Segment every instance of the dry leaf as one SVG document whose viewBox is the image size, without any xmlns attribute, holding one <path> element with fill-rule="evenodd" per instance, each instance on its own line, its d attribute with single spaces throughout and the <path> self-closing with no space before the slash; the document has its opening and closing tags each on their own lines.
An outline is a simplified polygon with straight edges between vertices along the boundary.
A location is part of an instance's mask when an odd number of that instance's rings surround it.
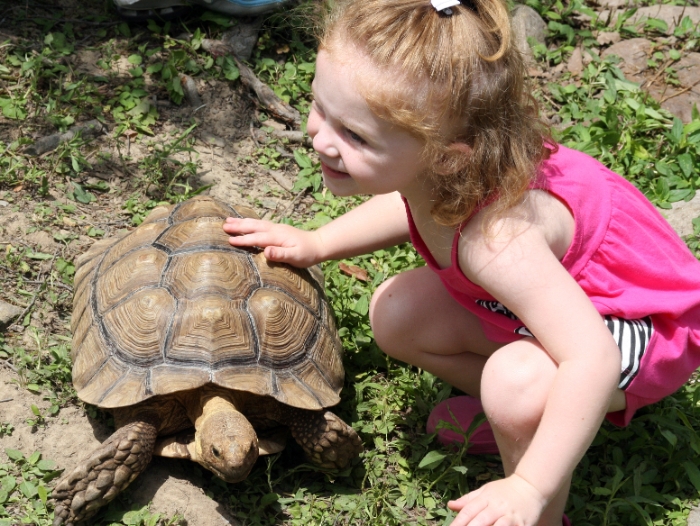
<svg viewBox="0 0 700 526">
<path fill-rule="evenodd" d="M 368 275 L 367 271 L 357 266 L 353 265 L 348 265 L 341 262 L 339 265 L 339 269 L 344 273 L 357 279 L 365 282 L 368 281 Z"/>
</svg>

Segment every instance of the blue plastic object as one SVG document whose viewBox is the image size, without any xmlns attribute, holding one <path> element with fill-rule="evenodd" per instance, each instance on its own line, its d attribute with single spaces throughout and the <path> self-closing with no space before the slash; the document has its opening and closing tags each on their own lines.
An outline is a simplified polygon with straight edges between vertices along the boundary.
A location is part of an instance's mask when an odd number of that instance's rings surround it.
<svg viewBox="0 0 700 526">
<path fill-rule="evenodd" d="M 290 0 L 112 0 L 122 16 L 138 18 L 155 15 L 160 16 L 175 13 L 187 6 L 198 5 L 215 11 L 234 16 L 254 16 L 274 10 Z"/>
</svg>

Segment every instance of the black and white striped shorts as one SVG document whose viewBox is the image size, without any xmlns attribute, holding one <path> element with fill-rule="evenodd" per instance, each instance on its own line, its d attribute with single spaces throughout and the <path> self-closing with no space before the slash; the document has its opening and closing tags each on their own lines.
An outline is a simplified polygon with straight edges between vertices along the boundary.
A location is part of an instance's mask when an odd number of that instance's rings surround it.
<svg viewBox="0 0 700 526">
<path fill-rule="evenodd" d="M 621 351 L 622 359 L 622 364 L 620 381 L 618 387 L 623 390 L 627 388 L 639 371 L 641 360 L 646 351 L 654 330 L 651 318 L 647 317 L 635 320 L 628 320 L 614 316 L 607 315 L 603 317 L 606 325 L 611 332 L 616 343 Z"/>
<path fill-rule="evenodd" d="M 603 318 L 606 325 L 611 332 L 616 343 L 621 352 L 622 358 L 622 364 L 620 380 L 618 387 L 623 390 L 627 388 L 639 371 L 641 359 L 647 348 L 653 333 L 653 325 L 650 317 L 634 320 L 629 320 L 606 314 Z M 506 316 L 511 319 L 518 320 L 517 316 L 498 301 L 476 300 L 476 303 L 490 311 Z M 527 327 L 521 326 L 515 329 L 515 333 L 525 336 L 534 337 Z"/>
</svg>

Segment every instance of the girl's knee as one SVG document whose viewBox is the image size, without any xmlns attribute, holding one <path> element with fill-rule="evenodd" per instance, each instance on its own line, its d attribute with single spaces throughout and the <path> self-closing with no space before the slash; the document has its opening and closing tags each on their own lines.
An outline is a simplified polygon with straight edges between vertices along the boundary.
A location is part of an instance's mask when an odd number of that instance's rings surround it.
<svg viewBox="0 0 700 526">
<path fill-rule="evenodd" d="M 482 400 L 486 414 L 492 422 L 508 426 L 525 427 L 537 426 L 544 410 L 545 403 L 556 372 L 556 365 L 540 346 L 530 340 L 522 340 L 507 345 L 495 352 L 487 361 L 483 371 L 481 387 Z"/>
<path fill-rule="evenodd" d="M 393 350 L 401 348 L 401 342 L 407 331 L 407 325 L 410 324 L 411 310 L 410 305 L 412 301 L 408 300 L 406 292 L 397 280 L 398 276 L 394 276 L 386 281 L 375 290 L 370 303 L 369 312 L 370 323 L 376 343 L 383 351 L 392 356 L 396 354 Z"/>
</svg>

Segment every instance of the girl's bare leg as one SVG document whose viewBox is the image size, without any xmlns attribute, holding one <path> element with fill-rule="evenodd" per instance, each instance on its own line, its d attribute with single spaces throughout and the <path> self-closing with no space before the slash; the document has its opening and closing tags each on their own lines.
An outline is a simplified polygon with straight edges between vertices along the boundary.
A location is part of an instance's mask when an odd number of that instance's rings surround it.
<svg viewBox="0 0 700 526">
<path fill-rule="evenodd" d="M 482 372 L 487 359 L 502 344 L 494 343 L 486 338 L 476 317 L 457 303 L 447 292 L 438 277 L 428 268 L 422 267 L 395 276 L 383 283 L 374 294 L 370 307 L 370 319 L 377 345 L 388 355 L 426 370 L 472 396 L 480 398 Z"/>
<path fill-rule="evenodd" d="M 513 473 L 518 463 L 530 444 L 544 412 L 545 406 L 558 366 L 535 339 L 526 338 L 502 347 L 491 356 L 484 367 L 481 388 L 483 406 L 493 430 L 498 444 L 506 476 Z M 544 511 L 537 526 L 561 526 L 571 480 L 564 483 L 555 497 Z M 625 404 L 623 391 L 617 391 L 612 401 L 609 411 L 624 410 Z"/>
</svg>

